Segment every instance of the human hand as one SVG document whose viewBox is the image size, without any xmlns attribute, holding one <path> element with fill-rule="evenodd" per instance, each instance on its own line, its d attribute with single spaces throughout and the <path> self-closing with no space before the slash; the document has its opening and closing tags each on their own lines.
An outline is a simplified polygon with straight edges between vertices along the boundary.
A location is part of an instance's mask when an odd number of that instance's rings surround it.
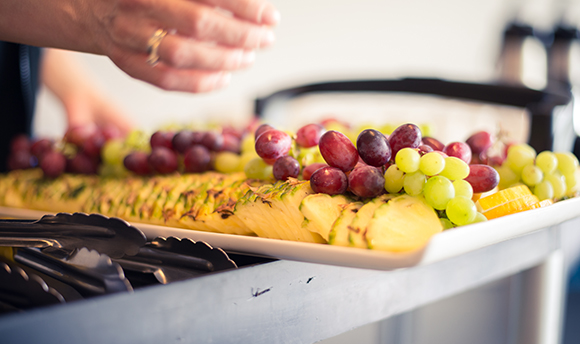
<svg viewBox="0 0 580 344">
<path fill-rule="evenodd" d="M 229 82 L 230 72 L 248 67 L 254 61 L 254 50 L 271 45 L 274 41 L 272 26 L 278 22 L 279 14 L 270 3 L 263 0 L 132 0 L 108 0 L 99 5 L 94 19 L 98 20 L 98 27 L 104 34 L 100 45 L 103 53 L 110 57 L 116 65 L 132 77 L 148 82 L 163 89 L 190 92 L 205 92 L 221 88 Z M 148 52 L 148 42 L 159 28 L 170 31 L 161 41 L 158 47 L 159 63 L 153 66 L 147 64 Z"/>
<path fill-rule="evenodd" d="M 279 14 L 267 0 L 53 0 L 49 1 L 27 0 L 0 1 L 0 40 L 45 47 L 50 47 L 108 56 L 117 66 L 131 76 L 167 90 L 194 92 L 204 92 L 214 90 L 226 85 L 231 72 L 248 67 L 253 62 L 255 50 L 269 46 L 274 42 L 273 26 L 279 21 Z M 148 64 L 150 40 L 159 28 L 171 32 L 162 39 L 158 47 L 159 63 L 154 66 Z"/>
<path fill-rule="evenodd" d="M 134 127 L 132 123 L 118 105 L 113 102 L 111 98 L 107 96 L 92 82 L 90 77 L 70 52 L 54 49 L 47 49 L 44 54 L 41 77 L 42 81 L 63 104 L 67 121 L 68 129 L 81 127 L 92 128 L 98 127 L 112 135 L 125 135 Z"/>
</svg>

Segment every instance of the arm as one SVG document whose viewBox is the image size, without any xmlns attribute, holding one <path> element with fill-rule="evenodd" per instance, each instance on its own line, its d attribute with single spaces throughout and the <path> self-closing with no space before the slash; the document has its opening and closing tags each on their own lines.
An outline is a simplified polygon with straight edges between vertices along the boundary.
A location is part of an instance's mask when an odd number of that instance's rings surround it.
<svg viewBox="0 0 580 344">
<path fill-rule="evenodd" d="M 65 109 L 69 128 L 91 124 L 103 127 L 111 125 L 126 135 L 133 126 L 120 108 L 109 99 L 91 82 L 89 77 L 73 56 L 69 52 L 55 49 L 46 49 L 42 63 L 41 80 L 61 101 Z"/>
<path fill-rule="evenodd" d="M 106 55 L 120 68 L 131 76 L 165 89 L 192 92 L 203 92 L 223 87 L 227 82 L 230 72 L 248 67 L 253 61 L 253 50 L 271 45 L 274 40 L 272 27 L 278 20 L 278 12 L 264 0 L 62 0 L 2 0 L 0 4 L 0 39 L 20 43 Z M 160 27 L 171 32 L 159 44 L 160 63 L 154 66 L 147 64 L 149 39 Z"/>
</svg>

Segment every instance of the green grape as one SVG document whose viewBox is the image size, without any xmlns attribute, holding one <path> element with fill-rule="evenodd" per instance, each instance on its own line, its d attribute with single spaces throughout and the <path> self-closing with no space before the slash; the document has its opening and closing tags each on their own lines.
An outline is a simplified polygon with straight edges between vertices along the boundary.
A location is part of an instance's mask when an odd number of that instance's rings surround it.
<svg viewBox="0 0 580 344">
<path fill-rule="evenodd" d="M 392 124 L 385 124 L 381 126 L 378 129 L 380 132 L 386 135 L 389 135 L 398 127 Z"/>
<path fill-rule="evenodd" d="M 216 171 L 223 173 L 230 173 L 237 172 L 241 171 L 241 158 L 238 154 L 231 152 L 223 151 L 225 152 L 220 152 L 216 154 L 214 163 L 214 167 Z"/>
<path fill-rule="evenodd" d="M 103 162 L 107 165 L 123 165 L 123 160 L 128 153 L 129 153 L 127 149 L 124 144 L 123 140 L 119 139 L 111 139 L 104 144 L 102 148 L 101 155 Z"/>
<path fill-rule="evenodd" d="M 445 163 L 444 169 L 441 171 L 440 175 L 446 177 L 451 180 L 458 180 L 465 179 L 469 175 L 470 171 L 469 165 L 462 160 L 456 157 L 448 157 L 444 159 Z"/>
<path fill-rule="evenodd" d="M 454 226 L 452 222 L 449 219 L 445 218 L 440 218 L 440 221 L 442 225 L 444 231 L 445 230 L 446 230 L 454 228 Z"/>
<path fill-rule="evenodd" d="M 302 166 L 306 166 L 310 165 L 314 163 L 325 163 L 324 159 L 323 159 L 317 144 L 316 146 L 308 148 L 300 148 L 298 155 L 296 159 L 300 164 Z"/>
<path fill-rule="evenodd" d="M 242 153 L 255 152 L 255 139 L 254 134 L 249 134 L 245 136 L 244 136 L 241 143 L 241 151 Z"/>
<path fill-rule="evenodd" d="M 533 164 L 535 157 L 535 151 L 528 145 L 522 144 L 512 146 L 508 149 L 508 153 L 505 162 L 512 170 L 518 174 L 521 174 L 522 170 L 526 165 Z"/>
<path fill-rule="evenodd" d="M 541 169 L 532 163 L 525 166 L 522 171 L 521 176 L 522 181 L 527 185 L 531 187 L 535 185 L 543 180 L 543 173 Z"/>
<path fill-rule="evenodd" d="M 129 175 L 129 171 L 121 164 L 122 165 L 116 165 L 102 164 L 99 166 L 98 173 L 99 175 L 105 177 L 124 177 Z"/>
<path fill-rule="evenodd" d="M 540 201 L 547 199 L 553 199 L 554 197 L 554 189 L 550 181 L 546 180 L 544 180 L 537 184 L 536 184 L 533 190 L 534 195 L 536 195 Z"/>
<path fill-rule="evenodd" d="M 579 182 L 580 172 L 576 170 L 576 172 L 571 174 L 565 175 L 566 188 L 566 192 L 569 193 L 573 193 L 577 190 L 579 186 Z"/>
<path fill-rule="evenodd" d="M 447 216 L 451 222 L 459 226 L 468 224 L 472 222 L 475 218 L 477 213 L 478 213 L 475 205 L 473 201 L 462 196 L 456 196 L 455 198 L 451 199 L 448 203 L 445 211 Z"/>
<path fill-rule="evenodd" d="M 423 192 L 427 203 L 434 208 L 438 210 L 444 210 L 446 207 L 448 202 L 455 197 L 455 190 L 452 183 L 448 178 L 441 176 L 435 176 L 428 179 L 424 186 Z"/>
<path fill-rule="evenodd" d="M 125 144 L 129 147 L 135 149 L 133 150 L 138 150 L 146 152 L 150 152 L 150 135 L 146 134 L 143 130 L 132 130 L 127 136 L 125 140 Z"/>
<path fill-rule="evenodd" d="M 488 219 L 482 213 L 478 212 L 477 212 L 475 217 L 473 221 L 469 223 L 476 223 L 488 221 Z"/>
<path fill-rule="evenodd" d="M 470 183 L 465 180 L 456 180 L 452 183 L 454 188 L 456 197 L 457 196 L 462 196 L 467 198 L 470 199 L 473 197 L 473 189 Z"/>
<path fill-rule="evenodd" d="M 247 163 L 244 167 L 244 171 L 247 177 L 251 179 L 263 179 L 261 180 L 273 179 L 273 167 L 267 164 L 263 159 L 259 158 L 254 158 Z"/>
<path fill-rule="evenodd" d="M 433 176 L 438 174 L 444 169 L 445 165 L 445 158 L 440 154 L 436 152 L 431 152 L 424 155 L 420 158 L 419 168 L 425 175 L 429 176 Z"/>
<path fill-rule="evenodd" d="M 574 154 L 569 152 L 559 152 L 555 153 L 557 158 L 558 162 L 558 170 L 564 175 L 568 175 L 574 173 L 578 167 L 579 163 L 578 160 Z"/>
<path fill-rule="evenodd" d="M 549 151 L 544 151 L 540 153 L 539 153 L 536 158 L 536 165 L 542 172 L 546 174 L 553 173 L 558 166 L 558 160 L 555 154 Z"/>
<path fill-rule="evenodd" d="M 426 123 L 419 125 L 420 130 L 423 137 L 433 137 L 434 133 L 435 133 L 435 129 L 433 125 L 429 123 Z"/>
<path fill-rule="evenodd" d="M 259 157 L 255 151 L 249 151 L 251 152 L 246 152 L 241 154 L 240 157 L 240 169 L 243 169 L 250 161 Z"/>
<path fill-rule="evenodd" d="M 385 181 L 385 190 L 390 193 L 393 194 L 399 193 L 403 188 L 405 176 L 404 172 L 400 171 L 397 166 L 393 164 L 387 170 L 384 175 Z"/>
<path fill-rule="evenodd" d="M 413 173 L 419 170 L 420 158 L 420 154 L 414 149 L 407 147 L 398 151 L 395 158 L 395 162 L 401 171 L 408 173 Z"/>
<path fill-rule="evenodd" d="M 496 169 L 500 177 L 500 181 L 498 185 L 499 189 L 504 189 L 509 187 L 518 183 L 520 179 L 520 176 L 505 164 L 503 165 L 496 168 Z"/>
<path fill-rule="evenodd" d="M 560 173 L 556 172 L 554 173 L 545 175 L 545 180 L 549 181 L 551 184 L 553 188 L 553 198 L 557 200 L 562 198 L 565 194 L 567 187 L 566 188 L 566 183 L 564 178 Z"/>
<path fill-rule="evenodd" d="M 406 193 L 412 196 L 417 196 L 421 194 L 423 190 L 425 183 L 426 177 L 422 172 L 418 171 L 417 172 L 411 173 L 405 175 L 403 183 L 403 187 Z"/>
</svg>

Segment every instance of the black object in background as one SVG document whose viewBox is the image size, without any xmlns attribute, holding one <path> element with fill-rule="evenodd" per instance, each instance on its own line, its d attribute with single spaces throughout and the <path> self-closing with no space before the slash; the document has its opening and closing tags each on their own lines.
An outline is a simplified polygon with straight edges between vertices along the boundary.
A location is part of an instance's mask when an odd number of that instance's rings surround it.
<svg viewBox="0 0 580 344">
<path fill-rule="evenodd" d="M 18 134 L 31 134 L 32 120 L 36 102 L 36 97 L 39 81 L 39 74 L 41 54 L 41 48 L 0 41 L 0 172 L 7 171 L 7 160 L 11 139 Z"/>
</svg>

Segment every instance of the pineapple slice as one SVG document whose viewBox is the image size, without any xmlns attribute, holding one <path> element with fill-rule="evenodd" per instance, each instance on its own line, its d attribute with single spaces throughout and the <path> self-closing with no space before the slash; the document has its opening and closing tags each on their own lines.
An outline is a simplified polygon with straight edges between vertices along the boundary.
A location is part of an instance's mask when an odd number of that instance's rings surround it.
<svg viewBox="0 0 580 344">
<path fill-rule="evenodd" d="M 349 246 L 349 226 L 361 207 L 363 206 L 363 202 L 354 202 L 347 205 L 342 211 L 339 216 L 336 220 L 332 225 L 331 230 L 329 234 L 329 244 L 341 246 Z"/>
<path fill-rule="evenodd" d="M 343 195 L 336 195 L 332 196 L 323 193 L 307 195 L 301 202 L 299 208 L 304 217 L 302 227 L 307 229 L 312 232 L 320 234 L 327 242 L 329 239 L 329 235 L 332 225 L 339 216 L 346 205 L 350 203 L 349 199 Z"/>
<path fill-rule="evenodd" d="M 302 227 L 304 217 L 300 211 L 299 206 L 301 202 L 306 196 L 314 193 L 308 181 L 300 181 L 296 179 L 291 179 L 284 182 L 278 182 L 273 185 L 265 185 L 249 191 L 236 205 L 233 213 L 244 222 L 247 227 L 251 229 L 260 237 L 308 242 L 313 242 L 324 243 L 327 241 L 318 234 L 310 231 Z"/>
<path fill-rule="evenodd" d="M 348 226 L 349 231 L 348 238 L 350 247 L 367 248 L 368 246 L 366 239 L 366 228 L 374 212 L 378 207 L 387 202 L 394 197 L 392 194 L 386 194 L 375 198 L 363 205 L 358 211 Z"/>
<path fill-rule="evenodd" d="M 373 214 L 372 218 L 368 223 L 365 233 L 365 237 L 370 249 L 381 250 L 395 252 L 407 252 L 416 250 L 426 245 L 432 236 L 442 231 L 443 227 L 434 209 L 428 205 L 422 196 L 419 197 L 407 195 L 401 195 L 377 207 Z"/>
</svg>

